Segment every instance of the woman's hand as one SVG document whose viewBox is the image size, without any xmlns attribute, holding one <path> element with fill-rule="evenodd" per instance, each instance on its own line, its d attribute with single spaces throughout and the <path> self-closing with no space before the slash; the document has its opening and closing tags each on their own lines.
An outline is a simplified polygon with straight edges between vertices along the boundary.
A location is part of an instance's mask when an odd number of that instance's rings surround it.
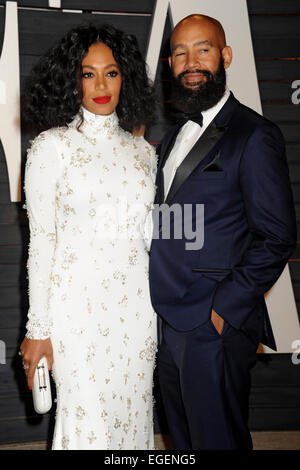
<svg viewBox="0 0 300 470">
<path fill-rule="evenodd" d="M 33 340 L 25 338 L 22 343 L 20 349 L 22 356 L 24 369 L 27 377 L 27 383 L 30 390 L 32 391 L 34 374 L 38 363 L 43 356 L 45 356 L 47 360 L 49 370 L 52 370 L 53 358 L 53 353 L 52 346 L 50 338 L 43 340 Z"/>
</svg>

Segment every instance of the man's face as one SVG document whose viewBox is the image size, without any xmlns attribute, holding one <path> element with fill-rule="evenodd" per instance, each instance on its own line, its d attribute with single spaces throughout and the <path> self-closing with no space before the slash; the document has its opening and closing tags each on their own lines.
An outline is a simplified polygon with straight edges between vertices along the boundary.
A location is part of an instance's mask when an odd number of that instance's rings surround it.
<svg viewBox="0 0 300 470">
<path fill-rule="evenodd" d="M 229 47 L 225 47 L 215 27 L 211 24 L 205 21 L 196 21 L 191 20 L 180 24 L 174 31 L 171 42 L 171 55 L 169 59 L 169 63 L 175 77 L 180 78 L 183 86 L 188 89 L 195 90 L 201 87 L 207 80 L 208 74 L 202 72 L 208 72 L 213 75 L 218 69 L 221 57 L 224 61 L 224 67 L 227 68 L 230 64 L 231 58 L 227 54 L 232 52 Z"/>
</svg>

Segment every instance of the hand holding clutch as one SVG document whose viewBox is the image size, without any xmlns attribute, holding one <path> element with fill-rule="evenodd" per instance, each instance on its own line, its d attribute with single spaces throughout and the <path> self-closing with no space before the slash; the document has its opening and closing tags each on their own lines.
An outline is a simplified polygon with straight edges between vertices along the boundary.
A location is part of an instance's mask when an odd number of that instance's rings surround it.
<svg viewBox="0 0 300 470">
<path fill-rule="evenodd" d="M 33 402 L 35 411 L 40 414 L 47 413 L 51 409 L 52 405 L 52 401 L 50 383 L 49 373 L 47 361 L 45 357 L 42 357 L 37 366 L 35 372 L 32 392 L 33 396 Z"/>
</svg>

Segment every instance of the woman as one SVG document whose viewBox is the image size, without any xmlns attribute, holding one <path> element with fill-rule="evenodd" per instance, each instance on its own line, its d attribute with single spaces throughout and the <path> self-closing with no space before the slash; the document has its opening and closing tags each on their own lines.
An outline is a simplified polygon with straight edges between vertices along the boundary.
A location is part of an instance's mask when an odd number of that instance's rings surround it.
<svg viewBox="0 0 300 470">
<path fill-rule="evenodd" d="M 47 54 L 36 68 L 28 92 L 27 116 L 43 131 L 34 141 L 28 154 L 25 177 L 25 190 L 31 237 L 28 262 L 30 307 L 28 315 L 27 332 L 21 350 L 28 386 L 32 388 L 34 371 L 41 357 L 46 356 L 57 387 L 57 414 L 52 449 L 153 449 L 152 400 L 152 378 L 156 348 L 156 319 L 150 300 L 148 284 L 148 256 L 143 237 L 144 226 L 154 198 L 155 152 L 142 136 L 135 136 L 131 133 L 148 124 L 152 116 L 153 102 L 152 91 L 146 76 L 145 65 L 134 38 L 108 26 L 99 28 L 90 26 L 73 29 Z"/>
</svg>

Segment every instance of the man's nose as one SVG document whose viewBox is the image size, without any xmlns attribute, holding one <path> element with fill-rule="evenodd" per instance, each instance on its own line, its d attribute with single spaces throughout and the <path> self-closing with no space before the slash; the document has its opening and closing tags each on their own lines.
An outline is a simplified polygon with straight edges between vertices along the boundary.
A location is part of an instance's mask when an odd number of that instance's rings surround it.
<svg viewBox="0 0 300 470">
<path fill-rule="evenodd" d="M 188 69 L 192 69 L 198 66 L 199 65 L 199 61 L 196 53 L 191 51 L 186 54 L 186 66 Z"/>
</svg>

